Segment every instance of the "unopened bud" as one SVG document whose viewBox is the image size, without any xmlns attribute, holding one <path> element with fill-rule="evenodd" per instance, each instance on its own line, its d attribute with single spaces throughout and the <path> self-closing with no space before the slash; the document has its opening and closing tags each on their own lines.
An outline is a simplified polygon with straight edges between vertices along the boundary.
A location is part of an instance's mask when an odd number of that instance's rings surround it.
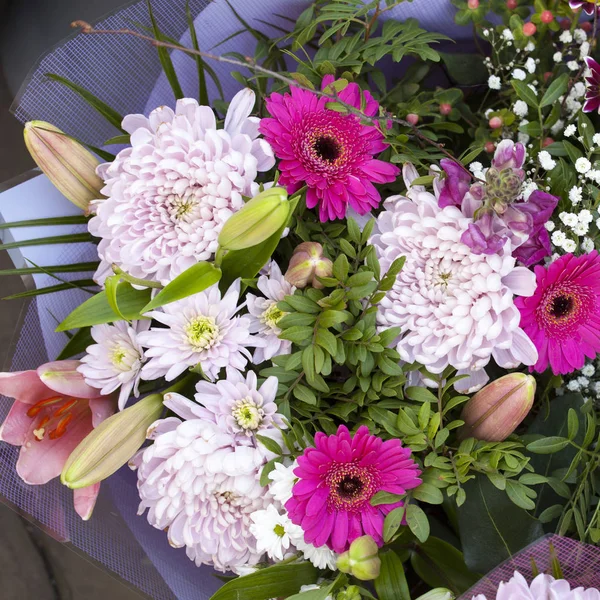
<svg viewBox="0 0 600 600">
<path fill-rule="evenodd" d="M 146 397 L 126 409 L 111 416 L 86 436 L 70 455 L 61 473 L 61 482 L 69 488 L 78 489 L 97 483 L 107 478 L 128 462 L 145 441 L 148 428 L 159 418 L 163 409 L 163 394 L 154 394 Z"/>
<path fill-rule="evenodd" d="M 273 187 L 262 192 L 247 202 L 239 211 L 235 213 L 227 220 L 220 233 L 218 240 L 220 247 L 226 250 L 239 250 L 255 246 L 263 242 L 285 225 L 289 216 L 290 205 L 288 201 L 288 195 L 286 189 L 279 187 Z"/>
<path fill-rule="evenodd" d="M 547 24 L 551 23 L 554 19 L 554 17 L 553 13 L 549 10 L 545 10 L 541 12 L 540 18 L 541 22 Z"/>
<path fill-rule="evenodd" d="M 468 0 L 468 8 L 472 10 L 478 9 L 480 4 L 479 0 Z"/>
<path fill-rule="evenodd" d="M 485 143 L 484 148 L 487 153 L 492 153 L 495 151 L 496 147 L 496 146 L 493 142 L 489 141 Z"/>
<path fill-rule="evenodd" d="M 69 200 L 84 211 L 88 210 L 90 201 L 104 197 L 100 192 L 104 185 L 103 180 L 95 173 L 99 162 L 94 155 L 78 142 L 51 124 L 41 121 L 31 121 L 25 124 L 24 133 L 24 138 L 27 149 L 38 166 L 56 188 Z"/>
<path fill-rule="evenodd" d="M 418 124 L 419 120 L 419 115 L 418 115 L 414 113 L 409 113 L 406 117 L 406 121 L 412 125 L 415 126 Z"/>
<path fill-rule="evenodd" d="M 493 116 L 489 121 L 489 125 L 491 129 L 497 129 L 503 126 L 503 122 L 500 116 Z"/>
<path fill-rule="evenodd" d="M 291 284 L 298 288 L 303 288 L 309 285 L 315 288 L 321 288 L 324 286 L 316 279 L 319 277 L 327 277 L 331 276 L 333 269 L 333 264 L 331 260 L 323 256 L 323 248 L 319 242 L 304 242 L 296 247 L 290 260 L 287 272 L 285 274 L 285 279 Z"/>
<path fill-rule="evenodd" d="M 371 536 L 365 535 L 354 540 L 350 545 L 350 549 L 339 556 L 337 560 L 337 567 L 342 572 L 350 574 L 360 580 L 365 581 L 375 579 L 379 576 L 381 565 L 381 561 L 378 556 L 378 546 Z"/>
<path fill-rule="evenodd" d="M 531 22 L 530 22 L 523 24 L 523 34 L 528 37 L 532 36 L 536 33 L 537 29 L 535 24 Z"/>
<path fill-rule="evenodd" d="M 506 5 L 509 10 L 514 10 L 518 7 L 518 3 L 517 0 L 507 0 Z"/>
<path fill-rule="evenodd" d="M 452 105 L 448 103 L 441 103 L 439 107 L 439 110 L 442 115 L 446 116 L 450 114 L 452 110 Z"/>
<path fill-rule="evenodd" d="M 336 600 L 361 600 L 362 597 L 360 592 L 360 588 L 354 585 L 350 585 L 343 590 L 339 592 L 337 596 L 336 595 Z"/>
<path fill-rule="evenodd" d="M 511 373 L 500 378 L 487 385 L 472 397 L 463 409 L 461 418 L 465 423 L 459 431 L 459 439 L 465 439 L 471 437 L 487 441 L 503 441 L 515 430 L 529 412 L 533 403 L 536 387 L 535 379 L 530 375 L 519 373 Z"/>
<path fill-rule="evenodd" d="M 449 589 L 445 588 L 434 588 L 428 592 L 418 597 L 416 600 L 453 600 L 455 597 L 453 593 Z"/>
</svg>

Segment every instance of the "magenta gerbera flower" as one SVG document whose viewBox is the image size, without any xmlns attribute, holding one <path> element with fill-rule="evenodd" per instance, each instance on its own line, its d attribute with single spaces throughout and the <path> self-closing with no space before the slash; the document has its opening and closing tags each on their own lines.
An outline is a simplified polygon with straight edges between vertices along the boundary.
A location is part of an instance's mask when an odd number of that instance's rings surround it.
<svg viewBox="0 0 600 600">
<path fill-rule="evenodd" d="M 359 214 L 365 214 L 380 204 L 381 196 L 373 184 L 393 182 L 400 170 L 396 166 L 373 157 L 388 148 L 380 127 L 363 124 L 357 115 L 338 112 L 325 107 L 331 100 L 306 90 L 291 87 L 289 94 L 272 93 L 266 100 L 266 108 L 273 117 L 260 120 L 260 131 L 271 145 L 280 161 L 279 168 L 281 175 L 279 181 L 291 194 L 304 185 L 308 187 L 306 201 L 309 208 L 318 206 L 321 222 L 345 217 L 348 204 Z M 368 91 L 361 91 L 357 83 L 349 83 L 338 95 L 340 100 L 362 110 L 365 115 L 372 116 L 378 114 L 379 106 Z M 323 88 L 333 82 L 333 76 L 326 76 L 323 81 Z"/>
<path fill-rule="evenodd" d="M 585 57 L 585 61 L 591 73 L 585 78 L 587 83 L 586 89 L 585 102 L 582 108 L 583 112 L 592 112 L 600 107 L 600 65 L 591 57 Z"/>
<path fill-rule="evenodd" d="M 421 484 L 420 470 L 411 456 L 411 450 L 402 446 L 401 440 L 395 439 L 385 441 L 371 434 L 366 426 L 361 426 L 352 437 L 343 424 L 334 435 L 327 436 L 319 431 L 315 436 L 315 447 L 307 448 L 298 459 L 298 466 L 293 472 L 299 479 L 292 489 L 292 498 L 288 500 L 285 506 L 293 523 L 302 527 L 306 542 L 318 547 L 326 545 L 337 553 L 345 552 L 352 541 L 365 534 L 370 535 L 381 547 L 384 518 L 394 508 L 402 506 L 402 502 L 372 506 L 370 500 L 379 490 L 401 495 Z"/>
<path fill-rule="evenodd" d="M 545 268 L 541 266 L 534 267 L 538 286 L 533 296 L 515 298 L 514 302 L 521 312 L 521 327 L 534 343 L 539 353 L 539 360 L 531 369 L 541 373 L 550 365 L 554 374 L 566 374 L 582 368 L 586 357 L 593 359 L 600 350 L 600 254 L 595 250 L 587 254 L 577 257 L 572 254 L 564 255 Z"/>
</svg>

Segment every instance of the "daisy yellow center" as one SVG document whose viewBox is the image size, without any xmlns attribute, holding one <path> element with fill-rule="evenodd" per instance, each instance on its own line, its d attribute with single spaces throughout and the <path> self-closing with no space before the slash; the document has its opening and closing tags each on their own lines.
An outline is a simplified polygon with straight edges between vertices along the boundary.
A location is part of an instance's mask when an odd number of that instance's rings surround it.
<svg viewBox="0 0 600 600">
<path fill-rule="evenodd" d="M 281 538 L 283 537 L 285 533 L 285 529 L 284 528 L 281 524 L 277 524 L 273 529 L 274 533 L 279 537 Z"/>
<path fill-rule="evenodd" d="M 256 430 L 260 425 L 264 416 L 264 411 L 256 405 L 255 401 L 250 398 L 244 398 L 246 399 L 236 401 L 232 414 L 239 426 L 245 430 Z"/>
<path fill-rule="evenodd" d="M 278 308 L 276 302 L 274 302 L 263 312 L 262 317 L 262 321 L 266 324 L 272 329 L 276 329 L 278 323 L 283 317 L 286 313 Z"/>
<path fill-rule="evenodd" d="M 111 361 L 114 367 L 118 367 L 122 365 L 127 354 L 125 350 L 121 346 L 117 346 L 112 349 L 111 355 Z"/>
<path fill-rule="evenodd" d="M 219 334 L 219 328 L 212 317 L 200 316 L 189 321 L 185 328 L 185 332 L 188 341 L 193 348 L 198 351 L 208 349 L 218 340 Z"/>
</svg>

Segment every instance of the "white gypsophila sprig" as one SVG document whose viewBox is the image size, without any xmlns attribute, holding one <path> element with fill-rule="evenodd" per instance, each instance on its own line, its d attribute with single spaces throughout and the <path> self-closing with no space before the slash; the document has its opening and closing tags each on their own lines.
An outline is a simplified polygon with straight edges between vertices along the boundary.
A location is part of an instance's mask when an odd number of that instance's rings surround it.
<svg viewBox="0 0 600 600">
<path fill-rule="evenodd" d="M 169 543 L 175 547 L 186 547 L 186 555 L 198 565 L 207 564 L 220 571 L 236 570 L 257 564 L 264 553 L 256 548 L 256 539 L 251 532 L 251 514 L 270 505 L 273 501 L 267 490 L 260 485 L 259 478 L 265 459 L 254 447 L 236 445 L 233 436 L 221 432 L 214 424 L 198 419 L 182 421 L 174 416 L 154 423 L 150 431 L 154 443 L 138 453 L 129 465 L 138 470 L 138 489 L 140 496 L 139 515 L 148 509 L 147 520 L 153 527 L 167 531 Z M 170 410 L 178 410 L 174 404 Z"/>
<path fill-rule="evenodd" d="M 223 432 L 232 435 L 236 443 L 243 445 L 254 445 L 262 451 L 264 447 L 256 439 L 257 434 L 275 439 L 280 445 L 282 441 L 280 430 L 286 427 L 283 417 L 277 411 L 276 397 L 279 380 L 273 376 L 267 378 L 259 388 L 256 374 L 252 371 L 248 371 L 245 376 L 236 370 L 228 370 L 226 379 L 218 380 L 214 383 L 201 381 L 196 384 L 195 403 L 178 394 L 167 394 L 165 398 L 169 403 L 177 405 L 177 413 L 190 419 L 197 418 L 213 423 Z"/>
<path fill-rule="evenodd" d="M 246 316 L 236 316 L 240 291 L 240 283 L 238 279 L 222 297 L 216 284 L 204 291 L 163 306 L 161 310 L 151 311 L 147 315 L 167 327 L 154 327 L 140 334 L 138 338 L 141 344 L 146 348 L 146 355 L 149 359 L 142 369 L 142 378 L 148 380 L 164 377 L 170 382 L 188 368 L 199 365 L 205 375 L 214 380 L 222 368 L 243 370 L 251 357 L 248 347 L 260 345 L 261 341 L 249 333 L 250 319 Z"/>
<path fill-rule="evenodd" d="M 406 261 L 392 288 L 381 302 L 377 317 L 378 325 L 384 327 L 400 326 L 403 331 L 396 347 L 402 359 L 408 363 L 419 362 L 433 373 L 441 373 L 449 365 L 464 373 L 477 377 L 477 387 L 485 384 L 484 368 L 493 356 L 496 363 L 507 368 L 535 364 L 537 353 L 535 346 L 519 326 L 520 314 L 513 301 L 513 295 L 531 296 L 535 289 L 535 276 L 526 267 L 516 267 L 509 240 L 498 254 L 475 254 L 460 239 L 472 221 L 456 207 L 439 208 L 438 198 L 420 186 L 410 186 L 417 173 L 412 165 L 405 165 L 404 175 L 408 193 L 387 199 L 377 222 L 378 233 L 371 238 L 384 272 L 397 257 L 405 256 Z"/>
<path fill-rule="evenodd" d="M 85 356 L 81 360 L 78 370 L 84 377 L 87 384 L 101 390 L 102 395 L 107 395 L 120 388 L 118 403 L 119 409 L 123 409 L 132 393 L 137 398 L 139 394 L 139 385 L 141 369 L 145 359 L 143 349 L 138 338 L 138 334 L 147 330 L 150 324 L 150 320 L 134 321 L 130 324 L 124 321 L 118 321 L 111 325 L 107 324 L 95 325 L 91 327 L 91 336 L 96 343 L 87 347 Z"/>
<path fill-rule="evenodd" d="M 275 261 L 271 261 L 268 269 L 269 275 L 260 275 L 256 285 L 265 298 L 249 293 L 247 295 L 247 304 L 251 322 L 250 331 L 264 341 L 264 345 L 257 347 L 254 353 L 253 360 L 257 364 L 281 354 L 290 354 L 292 342 L 278 338 L 281 331 L 278 325 L 279 320 L 285 315 L 277 306 L 278 302 L 283 300 L 288 295 L 292 295 L 296 288 L 286 281 L 279 267 Z"/>
<path fill-rule="evenodd" d="M 254 196 L 260 190 L 256 180 L 258 172 L 269 170 L 275 162 L 271 146 L 257 135 L 260 119 L 250 116 L 255 102 L 255 94 L 246 88 L 234 96 L 228 109 L 223 128 L 219 130 L 213 110 L 190 98 L 178 99 L 175 110 L 165 106 L 159 107 L 147 117 L 140 115 L 127 115 L 122 122 L 123 129 L 131 134 L 131 146 L 119 152 L 114 161 L 98 166 L 98 173 L 106 183 L 102 191 L 106 198 L 95 202 L 92 207 L 96 213 L 89 223 L 90 232 L 101 239 L 98 248 L 101 264 L 94 278 L 101 284 L 112 271 L 113 263 L 134 277 L 166 283 L 200 260 L 209 260 L 216 250 L 219 232 L 229 217 L 245 205 L 243 196 Z"/>
</svg>

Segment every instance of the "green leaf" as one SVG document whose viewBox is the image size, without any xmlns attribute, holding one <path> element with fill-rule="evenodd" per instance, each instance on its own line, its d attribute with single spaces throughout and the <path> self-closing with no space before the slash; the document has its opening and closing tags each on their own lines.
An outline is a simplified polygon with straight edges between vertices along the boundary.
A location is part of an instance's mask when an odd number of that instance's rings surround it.
<svg viewBox="0 0 600 600">
<path fill-rule="evenodd" d="M 75 234 L 71 234 L 24 240 L 0 244 L 0 250 L 5 250 L 14 248 L 44 245 L 90 242 L 94 239 L 89 233 L 77 233 Z"/>
<path fill-rule="evenodd" d="M 315 393 L 309 388 L 301 384 L 297 384 L 293 389 L 293 395 L 299 400 L 313 406 L 317 404 L 317 399 Z"/>
<path fill-rule="evenodd" d="M 569 440 L 574 440 L 577 435 L 579 428 L 579 418 L 576 412 L 573 408 L 570 408 L 568 412 L 568 436 Z"/>
<path fill-rule="evenodd" d="M 10 300 L 30 297 L 74 289 L 74 288 L 96 286 L 97 284 L 91 279 L 86 279 L 82 280 L 74 280 L 69 282 L 25 291 L 7 296 L 2 298 L 4 300 Z"/>
<path fill-rule="evenodd" d="M 90 327 L 85 327 L 80 329 L 70 338 L 65 346 L 55 360 L 63 360 L 77 355 L 85 351 L 88 346 L 94 344 L 94 340 L 91 336 Z"/>
<path fill-rule="evenodd" d="M 397 502 L 402 499 L 402 496 L 383 491 L 380 491 L 373 495 L 370 501 L 371 506 L 376 506 L 384 504 L 392 504 Z"/>
<path fill-rule="evenodd" d="M 312 584 L 317 581 L 319 571 L 309 562 L 275 565 L 244 576 L 236 578 L 228 582 L 213 595 L 210 600 L 269 600 L 275 597 L 286 597 L 297 593 L 302 585 Z"/>
<path fill-rule="evenodd" d="M 569 439 L 558 436 L 550 436 L 535 441 L 528 444 L 526 448 L 531 452 L 538 454 L 549 454 L 557 452 L 565 448 L 569 443 Z"/>
<path fill-rule="evenodd" d="M 390 549 L 380 553 L 381 567 L 379 576 L 375 579 L 374 583 L 377 594 L 378 600 L 410 600 L 410 593 L 402 562 L 396 553 Z"/>
<path fill-rule="evenodd" d="M 506 492 L 508 496 L 515 505 L 526 510 L 535 510 L 535 504 L 532 499 L 527 496 L 525 492 L 526 487 L 521 483 L 517 482 L 512 479 L 506 479 Z"/>
<path fill-rule="evenodd" d="M 386 543 L 390 541 L 396 533 L 401 525 L 405 512 L 405 506 L 401 506 L 394 509 L 387 514 L 384 521 L 383 534 L 383 538 Z"/>
<path fill-rule="evenodd" d="M 118 305 L 117 292 L 118 286 L 120 282 L 120 275 L 114 275 L 106 278 L 105 283 L 105 288 L 107 300 L 110 307 L 119 318 L 119 320 L 127 320 L 121 312 Z"/>
<path fill-rule="evenodd" d="M 420 542 L 425 542 L 429 536 L 430 530 L 429 522 L 425 513 L 417 504 L 409 504 L 406 508 L 406 517 L 408 526 L 411 531 L 417 538 Z"/>
<path fill-rule="evenodd" d="M 87 224 L 90 218 L 83 215 L 74 215 L 72 216 L 58 217 L 35 219 L 4 223 L 0 223 L 0 229 L 14 228 L 19 227 L 47 226 L 62 225 Z"/>
<path fill-rule="evenodd" d="M 316 343 L 327 351 L 330 355 L 334 356 L 337 352 L 337 339 L 329 330 L 325 329 L 318 329 L 315 338 Z"/>
<path fill-rule="evenodd" d="M 279 456 L 283 455 L 282 454 L 282 450 L 278 443 L 273 439 L 269 437 L 260 435 L 255 435 L 256 439 L 268 450 L 273 453 Z"/>
<path fill-rule="evenodd" d="M 202 56 L 198 55 L 194 55 L 193 57 L 196 62 L 197 67 L 199 91 L 199 103 L 204 106 L 209 106 L 209 101 L 208 92 L 206 83 L 205 68 L 204 62 Z M 191 37 L 192 45 L 195 51 L 200 51 L 194 20 L 189 5 L 189 0 L 186 0 L 186 16 Z"/>
<path fill-rule="evenodd" d="M 430 402 L 437 403 L 437 399 L 431 391 L 424 387 L 410 386 L 405 389 L 405 393 L 407 397 L 413 400 L 420 402 Z"/>
<path fill-rule="evenodd" d="M 554 80 L 551 83 L 541 99 L 540 108 L 551 105 L 561 96 L 566 92 L 569 80 L 569 74 L 564 73 Z"/>
<path fill-rule="evenodd" d="M 456 84 L 469 86 L 483 83 L 487 81 L 488 73 L 486 68 L 479 54 L 451 53 L 439 52 L 441 58 L 447 69 L 450 76 Z"/>
<path fill-rule="evenodd" d="M 290 204 L 288 221 L 283 224 L 281 228 L 265 241 L 255 246 L 241 250 L 229 251 L 225 256 L 221 265 L 222 275 L 220 286 L 222 291 L 227 289 L 235 279 L 239 277 L 250 278 L 254 277 L 267 262 L 280 242 L 283 232 L 288 225 L 301 196 L 297 195 L 288 200 Z"/>
<path fill-rule="evenodd" d="M 176 99 L 180 99 L 184 97 L 184 95 L 172 62 L 168 49 L 163 46 L 156 46 L 161 65 Z M 163 37 L 159 29 L 153 13 L 150 0 L 147 1 L 148 10 L 154 35 L 157 40 L 163 40 Z"/>
<path fill-rule="evenodd" d="M 94 325 L 112 322 L 119 319 L 118 315 L 113 311 L 109 304 L 106 292 L 102 291 L 86 301 L 69 314 L 65 320 L 57 327 L 56 331 L 62 331 Z M 141 309 L 147 304 L 150 297 L 150 289 L 138 290 L 134 289 L 129 283 L 121 282 L 117 289 L 117 299 L 120 310 L 127 320 L 137 320 L 143 318 L 140 314 Z"/>
<path fill-rule="evenodd" d="M 519 98 L 525 101 L 528 105 L 537 110 L 538 106 L 538 102 L 537 97 L 531 88 L 526 84 L 520 81 L 516 80 L 512 80 L 511 83 L 513 87 Z"/>
<path fill-rule="evenodd" d="M 56 74 L 46 73 L 45 76 L 54 81 L 61 83 L 76 93 L 101 115 L 110 123 L 124 134 L 128 133 L 120 127 L 123 119 L 120 114 L 104 102 L 92 94 L 84 88 L 65 78 Z"/>
<path fill-rule="evenodd" d="M 466 501 L 457 509 L 458 525 L 466 564 L 471 571 L 485 573 L 543 535 L 541 524 L 524 510 L 515 505 L 508 497 L 506 493 L 497 489 L 485 476 L 479 476 L 463 485 L 466 495 Z"/>
<path fill-rule="evenodd" d="M 442 504 L 444 500 L 444 497 L 440 489 L 436 487 L 430 483 L 425 482 L 413 491 L 413 497 L 417 500 L 431 504 Z"/>
<path fill-rule="evenodd" d="M 333 597 L 332 592 L 347 582 L 347 577 L 343 573 L 339 573 L 336 579 L 330 583 L 325 582 L 318 589 L 308 590 L 288 597 L 287 600 L 326 600 Z"/>
<path fill-rule="evenodd" d="M 193 265 L 170 282 L 145 306 L 141 312 L 144 313 L 173 302 L 203 291 L 212 285 L 218 282 L 221 277 L 221 270 L 210 263 L 202 261 Z"/>
<path fill-rule="evenodd" d="M 62 265 L 27 267 L 10 269 L 0 270 L 0 276 L 5 275 L 20 275 L 46 273 L 74 273 L 95 271 L 99 264 L 99 262 L 88 262 L 86 263 L 75 263 L 66 265 Z"/>
</svg>

